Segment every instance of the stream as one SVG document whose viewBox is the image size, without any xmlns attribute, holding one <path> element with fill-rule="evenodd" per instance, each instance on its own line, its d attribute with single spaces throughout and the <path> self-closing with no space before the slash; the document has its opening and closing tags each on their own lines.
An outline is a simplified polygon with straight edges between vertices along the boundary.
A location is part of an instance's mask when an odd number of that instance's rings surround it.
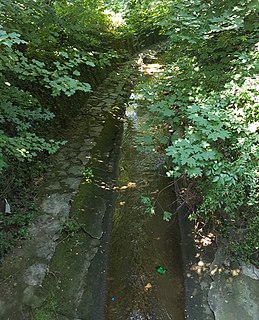
<svg viewBox="0 0 259 320">
<path fill-rule="evenodd" d="M 145 107 L 145 102 L 137 92 L 138 84 L 145 81 L 150 82 L 160 70 L 158 64 L 131 63 L 131 61 L 124 64 L 110 75 L 80 110 L 79 114 L 66 134 L 67 142 L 53 158 L 52 163 L 39 189 L 37 202 L 38 212 L 28 231 L 29 237 L 21 240 L 5 259 L 4 263 L 0 267 L 0 319 L 7 320 L 149 320 L 184 320 L 184 302 L 183 273 L 180 240 L 180 234 L 176 213 L 176 200 L 171 182 L 165 174 L 163 153 L 153 150 L 147 151 L 139 148 L 138 138 L 146 131 L 145 125 L 149 116 Z M 155 200 L 155 214 L 151 218 L 146 212 L 147 208 L 141 201 L 141 195 Z M 170 211 L 173 215 L 169 222 L 163 220 L 163 211 Z M 162 273 L 157 273 L 159 266 Z"/>
<path fill-rule="evenodd" d="M 176 199 L 171 187 L 167 187 L 170 182 L 165 176 L 164 157 L 160 152 L 139 150 L 136 138 L 145 132 L 145 125 L 148 115 L 137 93 L 133 90 L 126 108 L 123 138 L 121 148 L 121 155 L 119 163 L 118 195 L 115 207 L 112 232 L 109 249 L 108 284 L 108 294 L 106 306 L 106 320 L 113 320 L 145 320 L 184 320 L 184 297 L 180 240 L 180 234 L 176 215 L 168 222 L 163 220 L 163 211 L 176 212 Z M 145 207 L 141 202 L 141 196 L 148 196 L 156 198 L 155 216 L 150 217 L 145 211 Z M 159 265 L 167 271 L 163 275 L 156 272 Z M 150 74 L 145 81 L 150 81 Z"/>
</svg>

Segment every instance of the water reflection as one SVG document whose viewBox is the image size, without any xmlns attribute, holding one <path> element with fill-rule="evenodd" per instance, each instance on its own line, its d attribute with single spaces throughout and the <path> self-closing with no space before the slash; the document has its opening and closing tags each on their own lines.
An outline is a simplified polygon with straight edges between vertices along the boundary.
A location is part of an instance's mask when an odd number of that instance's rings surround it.
<svg viewBox="0 0 259 320">
<path fill-rule="evenodd" d="M 183 294 L 180 238 L 177 221 L 164 222 L 162 218 L 162 210 L 175 211 L 172 205 L 175 199 L 170 188 L 166 188 L 169 182 L 159 171 L 158 163 L 161 163 L 161 155 L 154 151 L 141 151 L 136 148 L 135 137 L 143 132 L 147 114 L 141 109 L 141 97 L 133 93 L 127 107 L 123 141 L 121 151 L 120 169 L 117 205 L 115 211 L 109 259 L 108 284 L 108 292 L 106 316 L 106 320 L 172 320 L 184 320 Z M 161 189 L 165 189 L 159 196 L 159 202 L 162 208 L 156 208 L 156 215 L 151 218 L 145 213 L 145 208 L 140 200 L 141 195 L 147 194 L 156 196 Z M 156 268 L 159 264 L 167 270 L 164 275 L 157 273 Z"/>
</svg>

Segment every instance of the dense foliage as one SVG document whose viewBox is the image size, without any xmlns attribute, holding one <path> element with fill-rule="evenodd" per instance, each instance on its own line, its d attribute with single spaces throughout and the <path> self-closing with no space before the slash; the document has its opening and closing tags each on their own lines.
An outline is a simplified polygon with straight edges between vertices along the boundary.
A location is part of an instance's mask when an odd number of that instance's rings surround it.
<svg viewBox="0 0 259 320">
<path fill-rule="evenodd" d="M 169 51 L 164 73 L 153 85 L 142 87 L 142 93 L 149 102 L 148 109 L 153 115 L 150 125 L 164 128 L 164 136 L 158 142 L 155 138 L 154 144 L 164 144 L 169 132 L 169 137 L 164 148 L 169 159 L 167 176 L 176 178 L 184 176 L 188 179 L 190 185 L 195 186 L 195 195 L 185 192 L 185 200 L 192 208 L 191 218 L 200 220 L 210 225 L 230 240 L 229 249 L 243 259 L 256 262 L 258 257 L 259 239 L 258 231 L 259 226 L 258 211 L 259 196 L 258 191 L 259 170 L 258 166 L 259 156 L 258 144 L 259 140 L 258 75 L 258 46 L 257 39 L 259 19 L 255 1 L 248 0 L 224 1 L 194 1 L 166 1 L 168 8 L 160 11 L 159 21 L 162 31 L 169 36 Z"/>
<path fill-rule="evenodd" d="M 89 92 L 91 87 L 81 75 L 83 70 L 89 70 L 95 66 L 105 66 L 116 54 L 110 45 L 112 35 L 110 17 L 104 13 L 104 7 L 102 1 L 42 1 L 26 0 L 16 1 L 2 0 L 0 6 L 0 46 L 1 50 L 0 59 L 1 80 L 0 85 L 0 121 L 1 125 L 0 138 L 0 172 L 18 161 L 32 160 L 42 151 L 55 152 L 59 145 L 52 140 L 47 140 L 39 129 L 43 122 L 47 121 L 54 117 L 55 105 L 45 102 L 51 100 L 55 102 L 54 97 L 60 95 L 71 96 L 77 91 Z M 52 105 L 51 111 L 47 106 Z"/>
<path fill-rule="evenodd" d="M 256 0 L 207 0 L 157 0 L 80 0 L 68 1 L 2 0 L 0 7 L 0 173 L 3 183 L 0 187 L 1 198 L 8 193 L 9 184 L 23 185 L 18 176 L 41 154 L 56 152 L 60 144 L 47 135 L 47 123 L 61 112 L 55 97 L 67 98 L 79 91 L 90 92 L 89 74 L 110 64 L 122 47 L 129 49 L 156 41 L 160 36 L 168 38 L 165 69 L 155 83 L 143 86 L 142 93 L 148 103 L 148 109 L 153 115 L 149 125 L 163 130 L 163 136 L 142 138 L 147 148 L 151 141 L 168 155 L 167 172 L 168 177 L 186 177 L 196 194 L 190 198 L 188 192 L 183 196 L 192 209 L 191 217 L 211 226 L 230 239 L 229 249 L 246 260 L 255 261 L 258 256 L 259 241 L 258 236 L 259 221 L 258 214 L 258 162 L 259 158 L 258 143 L 259 138 L 258 93 L 258 57 L 259 45 L 256 38 L 259 18 Z M 122 13 L 125 19 L 114 25 L 106 9 Z M 13 167 L 17 176 L 12 178 Z"/>
<path fill-rule="evenodd" d="M 66 113 L 65 105 L 68 104 L 71 108 L 75 105 L 79 107 L 79 103 L 73 104 L 71 98 L 78 92 L 87 93 L 91 91 L 91 80 L 95 72 L 106 68 L 120 53 L 113 48 L 114 38 L 118 37 L 112 24 L 110 15 L 105 12 L 105 6 L 102 0 L 47 1 L 23 0 L 2 0 L 0 4 L 0 180 L 0 205 L 3 198 L 8 198 L 11 202 L 12 212 L 16 214 L 4 218 L 1 213 L 4 210 L 0 207 L 0 254 L 9 244 L 12 238 L 12 233 L 16 233 L 18 226 L 24 226 L 28 221 L 32 209 L 29 204 L 31 200 L 27 189 L 38 174 L 43 170 L 44 165 L 36 161 L 56 151 L 63 142 L 55 142 L 55 136 L 50 134 L 54 116 L 59 119 L 62 127 L 62 113 Z M 72 110 L 72 114 L 78 114 L 77 110 Z"/>
</svg>

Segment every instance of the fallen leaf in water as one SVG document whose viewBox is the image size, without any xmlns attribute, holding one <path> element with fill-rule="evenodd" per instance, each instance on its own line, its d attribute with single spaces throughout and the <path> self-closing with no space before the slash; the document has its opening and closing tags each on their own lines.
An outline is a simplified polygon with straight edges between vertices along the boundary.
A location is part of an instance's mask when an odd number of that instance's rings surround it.
<svg viewBox="0 0 259 320">
<path fill-rule="evenodd" d="M 152 287 L 151 283 L 146 283 L 148 284 L 144 287 L 144 291 L 147 292 L 152 288 Z"/>
</svg>

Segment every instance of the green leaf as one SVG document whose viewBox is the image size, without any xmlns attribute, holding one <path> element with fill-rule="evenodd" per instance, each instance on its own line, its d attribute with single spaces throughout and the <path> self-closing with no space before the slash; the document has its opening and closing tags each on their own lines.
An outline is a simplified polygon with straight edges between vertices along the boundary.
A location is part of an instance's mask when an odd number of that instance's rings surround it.
<svg viewBox="0 0 259 320">
<path fill-rule="evenodd" d="M 163 214 L 163 220 L 168 221 L 170 221 L 172 217 L 173 214 L 167 211 L 164 211 Z"/>
</svg>

